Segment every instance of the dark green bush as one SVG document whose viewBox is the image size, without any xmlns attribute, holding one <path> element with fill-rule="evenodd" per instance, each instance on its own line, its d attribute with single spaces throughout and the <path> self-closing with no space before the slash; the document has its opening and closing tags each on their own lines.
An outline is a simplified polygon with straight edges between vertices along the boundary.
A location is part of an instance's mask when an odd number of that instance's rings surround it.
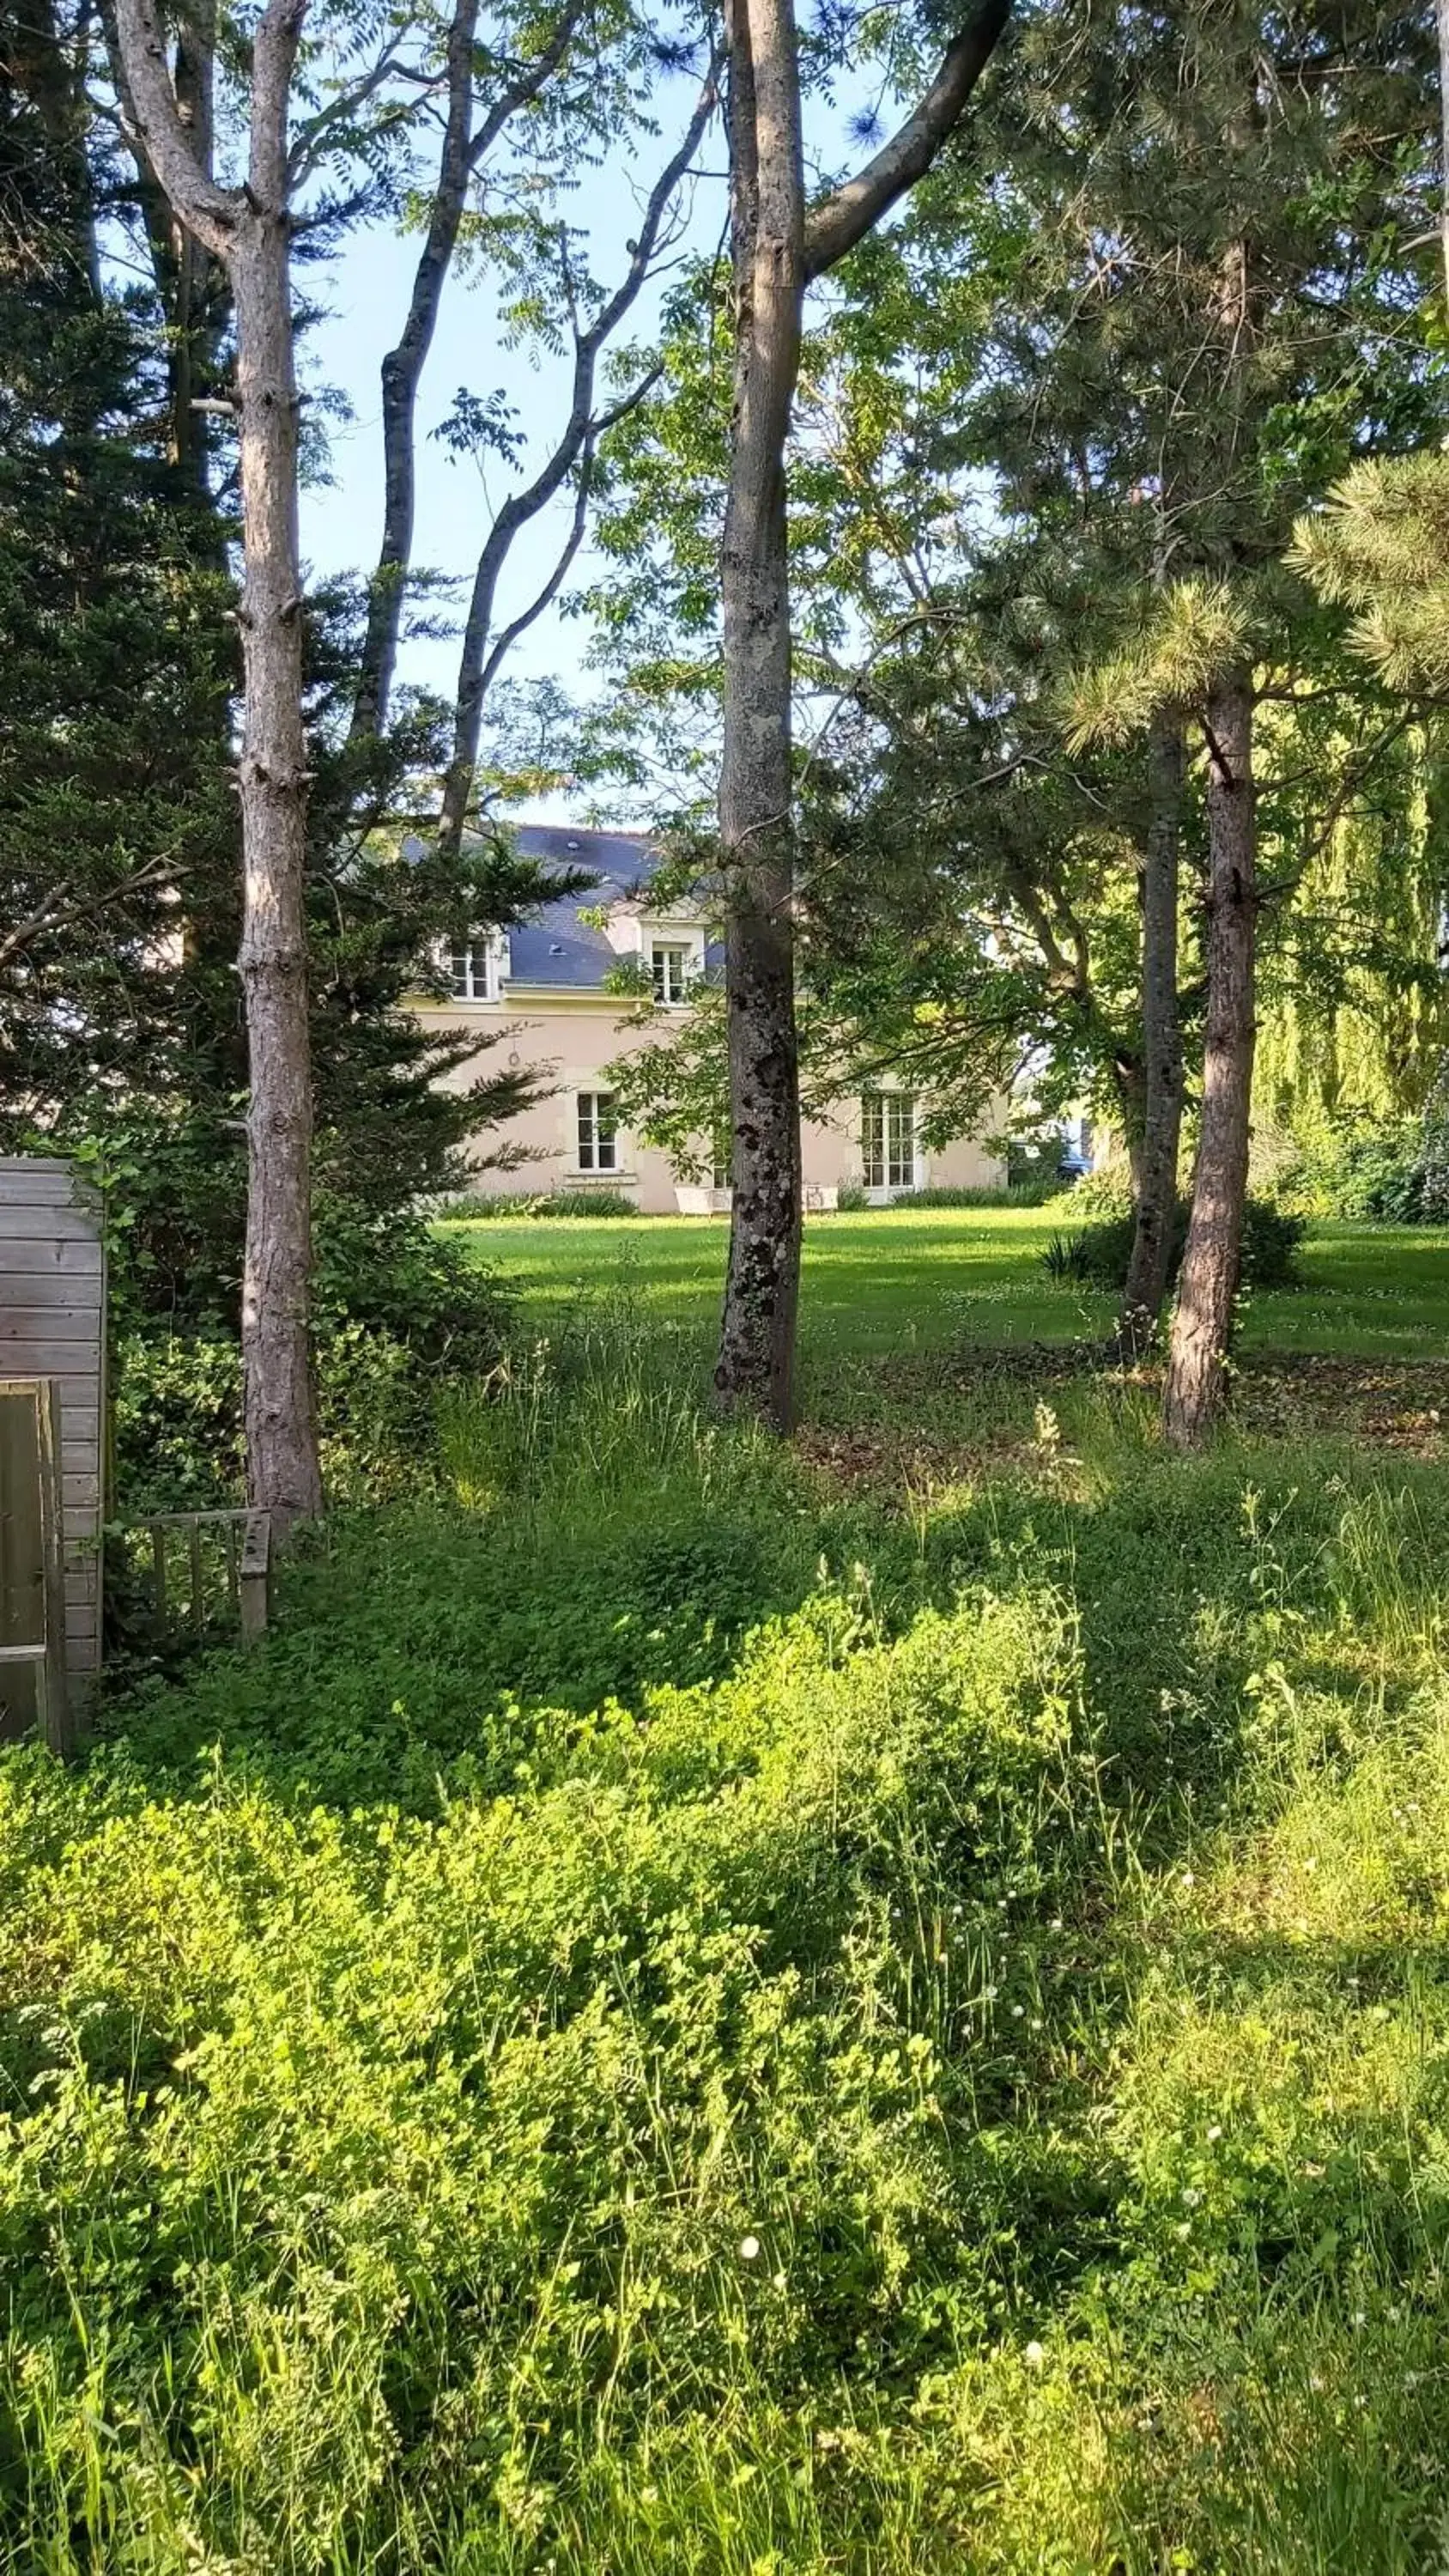
<svg viewBox="0 0 1449 2576">
<path fill-rule="evenodd" d="M 1426 1206 L 1427 1161 L 1423 1126 L 1419 1121 L 1405 1121 L 1377 1130 L 1360 1132 L 1350 1137 L 1330 1160 L 1321 1157 L 1313 1178 L 1326 1213 L 1346 1219 L 1411 1224 L 1429 1221 Z"/>
<path fill-rule="evenodd" d="M 1130 1214 L 1102 1219 L 1069 1235 L 1055 1234 L 1042 1254 L 1042 1266 L 1057 1281 L 1073 1281 L 1116 1291 L 1125 1288 L 1136 1222 Z M 1305 1229 L 1305 1220 L 1261 1199 L 1249 1198 L 1245 1214 L 1242 1268 L 1242 1284 L 1267 1289 L 1287 1289 L 1299 1284 L 1296 1257 Z M 1174 1280 L 1181 1262 L 1187 1232 L 1188 1204 L 1180 1199 L 1175 1210 L 1171 1272 Z"/>
</svg>

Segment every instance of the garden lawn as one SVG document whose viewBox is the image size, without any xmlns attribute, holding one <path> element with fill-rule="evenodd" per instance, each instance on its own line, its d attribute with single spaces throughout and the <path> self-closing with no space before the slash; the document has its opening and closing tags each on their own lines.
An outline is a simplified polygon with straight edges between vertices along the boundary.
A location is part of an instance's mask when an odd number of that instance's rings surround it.
<svg viewBox="0 0 1449 2576">
<path fill-rule="evenodd" d="M 38 2576 L 1381 2576 L 1427 2576 L 1449 2534 L 1449 1478 L 1436 1413 L 1334 1412 L 1341 1391 L 1444 1349 L 1443 1241 L 1336 1229 L 1309 1247 L 1309 1288 L 1253 1310 L 1282 1355 L 1243 1382 L 1284 1396 L 1196 1461 L 1161 1454 L 1150 1387 L 1089 1371 L 1064 1345 L 1103 1321 L 1034 1266 L 1049 1220 L 937 1213 L 820 1221 L 808 1241 L 806 1426 L 791 1447 L 711 1423 L 699 1401 L 723 1233 L 680 1223 L 475 1230 L 526 1283 L 511 1360 L 488 1387 L 445 1392 L 432 1495 L 349 1518 L 285 1570 L 279 1627 L 258 1651 L 212 1653 L 115 1701 L 83 1767 L 0 1752 L 0 2567 Z"/>
<path fill-rule="evenodd" d="M 1070 1201 L 1043 1210 L 879 1211 L 806 1221 L 801 1343 L 807 1358 L 975 1343 L 1025 1344 L 1099 1337 L 1111 1327 L 1111 1298 L 1047 1278 L 1040 1258 L 1054 1235 L 1071 1232 Z M 1449 1353 L 1449 1229 L 1322 1225 L 1312 1228 L 1300 1260 L 1304 1285 L 1294 1292 L 1257 1295 L 1246 1300 L 1243 1347 L 1412 1358 Z M 635 1219 L 457 1223 L 447 1229 L 519 1285 L 539 1322 L 556 1317 L 583 1297 L 619 1290 L 651 1316 L 707 1338 L 717 1321 L 729 1229 L 723 1219 Z"/>
</svg>

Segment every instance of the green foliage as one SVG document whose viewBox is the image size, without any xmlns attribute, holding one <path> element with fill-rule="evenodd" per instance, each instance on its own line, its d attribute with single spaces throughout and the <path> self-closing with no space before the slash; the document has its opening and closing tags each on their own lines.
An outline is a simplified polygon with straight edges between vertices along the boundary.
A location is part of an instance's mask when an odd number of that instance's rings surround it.
<svg viewBox="0 0 1449 2576">
<path fill-rule="evenodd" d="M 1077 1281 L 1115 1290 L 1125 1287 L 1135 1231 L 1134 1215 L 1106 1216 L 1068 1235 L 1054 1234 L 1042 1255 L 1042 1267 L 1058 1282 Z M 1266 1199 L 1250 1198 L 1246 1205 L 1242 1243 L 1241 1277 L 1243 1286 L 1281 1290 L 1300 1285 L 1297 1258 L 1306 1228 L 1305 1219 Z M 1176 1277 L 1186 1240 L 1189 1204 L 1179 1199 L 1175 1212 L 1170 1277 Z"/>
<path fill-rule="evenodd" d="M 1399 1225 L 1442 1224 L 1446 1217 L 1442 1144 L 1435 1127 L 1420 1119 L 1404 1119 L 1378 1128 L 1353 1130 L 1323 1139 L 1303 1154 L 1293 1180 L 1296 1197 L 1316 1214 Z"/>
<path fill-rule="evenodd" d="M 1070 1192 L 1070 1212 L 1074 1218 L 1120 1218 L 1131 1214 L 1133 1203 L 1130 1163 L 1125 1155 L 1117 1155 L 1077 1181 Z"/>
<path fill-rule="evenodd" d="M 1443 1470 L 1322 1445 L 1165 1461 L 1122 1417 L 1054 1378 L 1055 1442 L 1029 1380 L 998 1388 L 990 1475 L 895 1502 L 829 1499 L 781 1446 L 706 1423 L 673 1343 L 623 1294 L 510 1365 L 494 1401 L 456 1407 L 448 1440 L 460 1500 L 343 1521 L 332 1553 L 292 1564 L 273 1639 L 131 1696 L 79 1773 L 14 1747 L 0 1755 L 0 1911 L 7 1926 L 0 2218 L 6 2260 L 0 2554 L 65 2575 L 176 2576 L 209 2560 L 316 2576 L 373 2563 L 400 2576 L 656 2576 L 656 2571 L 1033 2575 L 1052 2565 L 1152 2573 L 1179 2555 L 1280 2576 L 1421 2569 L 1444 2443 L 1441 2129 L 1449 1986 L 1425 1926 L 1449 1841 L 1449 1674 L 1439 1578 L 1449 1534 Z"/>
<path fill-rule="evenodd" d="M 1252 658 L 1251 624 L 1246 602 L 1225 581 L 1184 581 L 1143 603 L 1147 612 L 1140 631 L 1131 641 L 1077 673 L 1066 696 L 1064 723 L 1067 742 L 1078 751 L 1100 741 L 1123 742 L 1144 731 L 1160 709 L 1201 703 L 1218 672 Z"/>
<path fill-rule="evenodd" d="M 487 1373 L 501 1358 L 512 1302 L 492 1274 L 417 1214 L 379 1214 L 323 1196 L 316 1210 L 315 1341 L 327 1487 L 334 1502 L 427 1485 L 436 1469 L 435 1403 L 443 1385 Z M 121 1514 L 234 1504 L 240 1497 L 242 1477 L 241 1364 L 236 1336 L 221 1326 L 168 1326 L 134 1307 L 115 1349 L 114 1494 Z"/>
<path fill-rule="evenodd" d="M 638 1214 L 637 1201 L 626 1191 L 605 1187 L 581 1187 L 526 1194 L 466 1193 L 447 1203 L 446 1212 L 453 1220 L 470 1223 L 493 1221 L 546 1221 L 585 1218 L 628 1218 Z"/>
<path fill-rule="evenodd" d="M 1445 579 L 1446 543 L 1449 539 L 1449 461 L 1438 452 L 1361 460 L 1333 487 L 1322 510 L 1299 521 L 1290 558 L 1327 601 L 1356 609 L 1351 642 L 1393 687 L 1407 691 L 1442 691 L 1449 674 L 1449 589 Z"/>
</svg>

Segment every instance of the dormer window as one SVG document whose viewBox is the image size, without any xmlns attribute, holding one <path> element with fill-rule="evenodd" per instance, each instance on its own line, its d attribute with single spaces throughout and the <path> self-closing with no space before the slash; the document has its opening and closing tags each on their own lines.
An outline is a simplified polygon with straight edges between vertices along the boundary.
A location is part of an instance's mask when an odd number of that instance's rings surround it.
<svg viewBox="0 0 1449 2576">
<path fill-rule="evenodd" d="M 460 1002 L 497 1003 L 501 996 L 501 978 L 506 969 L 506 952 L 504 942 L 497 933 L 483 932 L 473 942 L 452 945 L 447 952 L 447 974 L 453 996 Z"/>
<path fill-rule="evenodd" d="M 687 998 L 691 953 L 686 945 L 654 943 L 652 954 L 652 967 L 655 1003 L 667 1005 L 682 1004 Z"/>
</svg>

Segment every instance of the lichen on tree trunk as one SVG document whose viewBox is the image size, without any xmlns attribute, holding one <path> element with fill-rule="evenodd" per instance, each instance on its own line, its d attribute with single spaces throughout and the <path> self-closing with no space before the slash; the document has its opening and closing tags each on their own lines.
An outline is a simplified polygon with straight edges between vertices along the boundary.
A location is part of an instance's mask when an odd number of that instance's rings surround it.
<svg viewBox="0 0 1449 2576">
<path fill-rule="evenodd" d="M 798 1058 L 795 1017 L 790 722 L 790 655 L 784 449 L 798 366 L 803 295 L 803 189 L 796 34 L 790 0 L 733 0 L 729 28 L 733 275 L 736 324 L 735 390 L 730 479 L 722 552 L 725 714 L 719 809 L 726 888 L 726 988 L 732 1111 L 732 1215 L 729 1260 L 715 1388 L 722 1409 L 756 1412 L 783 1430 L 791 1422 L 801 1217 Z"/>
</svg>

